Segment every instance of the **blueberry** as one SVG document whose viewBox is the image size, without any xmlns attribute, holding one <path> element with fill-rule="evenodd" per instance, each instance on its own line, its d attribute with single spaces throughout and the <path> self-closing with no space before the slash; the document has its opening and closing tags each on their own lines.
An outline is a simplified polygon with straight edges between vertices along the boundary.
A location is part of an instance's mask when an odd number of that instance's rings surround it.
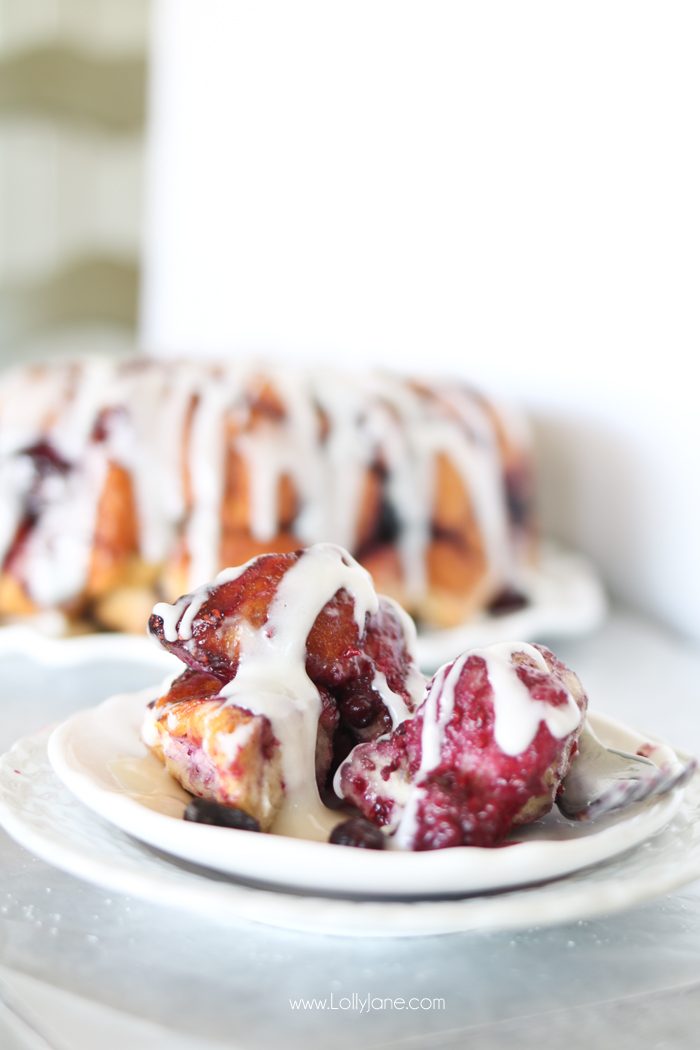
<svg viewBox="0 0 700 1050">
<path fill-rule="evenodd" d="M 193 798 L 187 806 L 183 815 L 185 820 L 204 824 L 249 831 L 260 832 L 259 822 L 248 813 L 236 807 L 223 805 L 214 801 L 202 798 Z"/>
<path fill-rule="evenodd" d="M 380 850 L 385 846 L 385 837 L 380 829 L 362 818 L 351 818 L 337 825 L 333 830 L 329 838 L 329 842 L 340 845 L 350 846 L 358 848 Z"/>
<path fill-rule="evenodd" d="M 374 704 L 371 698 L 363 695 L 355 695 L 343 700 L 339 705 L 341 714 L 346 722 L 353 728 L 357 729 L 364 728 L 370 724 L 374 717 Z"/>
<path fill-rule="evenodd" d="M 532 514 L 531 480 L 526 473 L 521 470 L 515 470 L 509 472 L 506 478 L 506 497 L 509 516 L 513 525 L 520 528 L 526 528 L 530 521 Z"/>
<path fill-rule="evenodd" d="M 528 605 L 528 601 L 527 597 L 518 591 L 512 588 L 506 587 L 492 600 L 487 609 L 491 615 L 503 615 L 521 610 Z"/>
<path fill-rule="evenodd" d="M 384 493 L 381 498 L 373 540 L 378 546 L 394 543 L 402 531 L 401 521 L 393 504 L 388 499 Z"/>
<path fill-rule="evenodd" d="M 360 676 L 338 691 L 338 706 L 342 719 L 353 729 L 361 729 L 370 725 L 383 708 L 380 695 L 373 688 L 371 679 Z"/>
</svg>

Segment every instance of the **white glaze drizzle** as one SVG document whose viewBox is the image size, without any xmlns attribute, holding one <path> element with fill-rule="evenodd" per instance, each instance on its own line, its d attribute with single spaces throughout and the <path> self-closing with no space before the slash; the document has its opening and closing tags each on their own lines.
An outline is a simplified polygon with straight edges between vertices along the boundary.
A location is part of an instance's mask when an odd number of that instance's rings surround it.
<svg viewBox="0 0 700 1050">
<path fill-rule="evenodd" d="M 194 591 L 179 598 L 175 603 L 159 602 L 154 605 L 152 612 L 162 619 L 165 640 L 172 643 L 178 640 L 189 641 L 192 637 L 193 621 L 213 591 L 223 584 L 232 582 L 257 560 L 253 558 L 241 565 L 227 568 L 218 573 L 213 583 L 202 585 Z"/>
<path fill-rule="evenodd" d="M 278 508 L 279 483 L 284 476 L 292 479 L 302 510 L 295 523 L 295 530 L 302 544 L 310 543 L 324 535 L 314 518 L 320 485 L 318 448 L 318 423 L 309 382 L 302 374 L 279 370 L 274 373 L 274 388 L 284 407 L 284 418 L 280 420 L 263 420 L 257 427 L 242 434 L 238 441 L 238 450 L 246 460 L 251 494 L 251 533 L 261 542 L 267 542 L 279 532 Z"/>
<path fill-rule="evenodd" d="M 380 694 L 383 702 L 387 708 L 392 722 L 392 728 L 394 728 L 402 722 L 412 717 L 412 712 L 408 707 L 402 696 L 391 689 L 383 672 L 376 670 L 372 683 L 372 688 Z"/>
<path fill-rule="evenodd" d="M 485 661 L 487 678 L 491 684 L 494 715 L 494 741 L 506 755 L 515 756 L 524 752 L 534 740 L 541 723 L 545 724 L 554 738 L 562 739 L 578 727 L 583 714 L 567 689 L 565 704 L 554 705 L 533 699 L 527 687 L 519 677 L 513 657 L 521 654 L 545 675 L 551 672 L 543 655 L 536 647 L 526 643 L 504 642 L 466 652 L 451 664 L 444 664 L 436 674 L 428 692 L 423 710 L 423 721 L 421 735 L 421 761 L 411 791 L 395 824 L 394 845 L 399 848 L 412 849 L 417 827 L 417 811 L 425 792 L 423 785 L 427 776 L 439 765 L 446 730 L 454 713 L 455 689 L 467 661 L 471 657 L 479 657 Z"/>
<path fill-rule="evenodd" d="M 378 599 L 368 573 L 341 548 L 330 544 L 318 544 L 306 550 L 281 579 L 265 625 L 257 631 L 252 628 L 240 635 L 239 665 L 235 678 L 220 691 L 228 702 L 269 719 L 275 736 L 280 744 L 285 791 L 284 803 L 272 830 L 287 835 L 325 840 L 339 817 L 321 803 L 315 780 L 315 752 L 321 701 L 318 690 L 306 673 L 306 643 L 309 632 L 323 607 L 340 589 L 345 589 L 353 600 L 355 621 L 362 636 L 367 614 L 377 611 Z"/>
<path fill-rule="evenodd" d="M 535 646 L 524 643 L 506 643 L 495 644 L 483 649 L 472 650 L 471 655 L 480 656 L 486 663 L 487 673 L 493 689 L 494 717 L 494 740 L 505 754 L 514 756 L 522 753 L 531 745 L 541 723 L 545 724 L 551 735 L 556 739 L 562 739 L 578 727 L 582 716 L 579 708 L 570 692 L 566 690 L 565 703 L 555 705 L 533 699 L 527 687 L 517 673 L 513 659 L 515 655 L 522 654 L 529 658 L 541 672 L 547 675 L 551 673 L 543 654 Z"/>
<path fill-rule="evenodd" d="M 152 614 L 161 617 L 163 625 L 163 634 L 166 641 L 172 643 L 181 638 L 188 638 L 192 635 L 181 633 L 179 627 L 184 613 L 189 609 L 193 609 L 192 618 L 199 610 L 205 599 L 200 602 L 196 593 L 181 596 L 175 603 L 158 602 L 153 606 Z"/>
<path fill-rule="evenodd" d="M 226 409 L 229 402 L 229 392 L 224 382 L 199 384 L 196 389 L 197 402 L 191 426 L 189 456 L 189 470 L 193 499 L 192 509 L 186 528 L 187 543 L 190 559 L 189 580 L 190 586 L 199 586 L 212 578 L 219 567 L 219 553 L 221 526 L 221 505 L 223 494 L 226 441 L 225 436 Z"/>
<path fill-rule="evenodd" d="M 426 590 L 425 562 L 434 500 L 436 454 L 447 455 L 470 493 L 495 580 L 506 578 L 512 551 L 498 449 L 493 426 L 476 395 L 433 384 L 423 393 L 397 377 L 348 375 L 234 364 L 206 365 L 87 359 L 78 362 L 12 371 L 0 382 L 0 475 L 10 496 L 0 506 L 0 560 L 8 553 L 33 483 L 33 473 L 16 464 L 24 459 L 18 453 L 45 437 L 75 469 L 71 486 L 42 482 L 42 513 L 33 529 L 40 565 L 27 582 L 30 595 L 43 605 L 80 593 L 89 565 L 89 551 L 104 470 L 83 467 L 88 455 L 125 466 L 132 478 L 140 528 L 140 552 L 150 564 L 164 563 L 182 535 L 190 559 L 189 583 L 193 589 L 212 577 L 218 567 L 227 448 L 226 431 L 232 425 L 234 444 L 247 466 L 251 498 L 251 533 L 261 544 L 276 535 L 279 482 L 286 475 L 294 484 L 299 510 L 291 527 L 302 545 L 330 538 L 352 549 L 358 539 L 358 509 L 369 467 L 381 460 L 386 471 L 385 488 L 401 526 L 397 541 L 408 597 L 419 600 Z M 283 407 L 279 418 L 253 418 L 250 404 L 264 377 Z M 102 410 L 114 407 L 106 440 L 96 444 L 92 432 Z M 185 462 L 189 471 L 191 498 L 186 506 L 184 486 Z M 61 576 L 55 585 L 39 580 L 45 574 Z M 319 410 L 325 419 L 325 437 L 321 442 Z M 66 532 L 74 534 L 70 543 L 61 537 Z"/>
</svg>

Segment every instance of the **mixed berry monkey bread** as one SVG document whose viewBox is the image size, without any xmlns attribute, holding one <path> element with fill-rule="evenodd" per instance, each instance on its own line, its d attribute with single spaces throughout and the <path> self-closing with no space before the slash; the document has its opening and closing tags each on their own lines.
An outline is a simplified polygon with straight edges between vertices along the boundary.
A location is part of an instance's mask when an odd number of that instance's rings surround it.
<svg viewBox="0 0 700 1050">
<path fill-rule="evenodd" d="M 245 813 L 261 830 L 374 848 L 387 844 L 401 849 L 430 850 L 454 846 L 497 846 L 517 826 L 538 819 L 550 809 L 576 751 L 588 700 L 577 677 L 546 648 L 522 643 L 502 643 L 462 654 L 427 681 L 415 662 L 415 626 L 395 600 L 377 594 L 367 571 L 339 546 L 320 544 L 296 552 L 258 556 L 172 604 L 156 604 L 148 625 L 152 634 L 184 663 L 183 671 L 148 708 L 143 729 L 143 741 L 185 788 L 208 803 L 200 811 L 211 821 L 211 803 Z"/>
</svg>

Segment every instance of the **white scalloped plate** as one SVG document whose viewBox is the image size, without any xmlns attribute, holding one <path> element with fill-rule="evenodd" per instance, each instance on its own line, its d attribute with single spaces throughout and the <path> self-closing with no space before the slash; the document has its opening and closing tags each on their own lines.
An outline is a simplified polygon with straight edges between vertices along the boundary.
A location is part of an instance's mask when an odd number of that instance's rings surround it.
<svg viewBox="0 0 700 1050">
<path fill-rule="evenodd" d="M 591 563 L 583 557 L 547 544 L 543 547 L 538 565 L 523 577 L 522 588 L 529 598 L 529 604 L 521 610 L 499 616 L 484 614 L 450 630 L 423 631 L 418 634 L 418 658 L 424 671 L 432 671 L 468 648 L 486 645 L 505 638 L 537 640 L 581 635 L 593 630 L 603 622 L 606 612 L 606 600 L 600 580 Z M 177 665 L 171 656 L 158 648 L 152 639 L 145 636 L 103 633 L 61 637 L 65 624 L 59 614 L 46 614 L 26 623 L 0 627 L 0 652 L 23 652 L 43 662 L 64 666 L 93 659 L 121 658 L 153 664 L 154 668 L 174 669 Z"/>
<path fill-rule="evenodd" d="M 498 849 L 463 847 L 431 852 L 367 851 L 282 836 L 239 831 L 182 821 L 182 814 L 189 797 L 140 743 L 139 733 L 146 702 L 163 692 L 159 688 L 113 697 L 96 707 L 77 713 L 56 729 L 49 740 L 49 758 L 57 775 L 79 800 L 103 818 L 152 847 L 234 877 L 308 892 L 421 898 L 438 895 L 492 892 L 556 878 L 609 859 L 649 838 L 667 825 L 680 803 L 682 791 L 611 815 L 593 824 L 576 824 L 566 821 L 555 811 L 542 821 L 520 831 L 517 842 Z M 633 733 L 598 717 L 591 719 L 601 738 L 631 751 L 647 741 Z"/>
<path fill-rule="evenodd" d="M 644 844 L 607 863 L 549 883 L 504 893 L 464 898 L 421 901 L 390 900 L 367 901 L 298 894 L 249 886 L 182 863 L 151 849 L 91 812 L 64 787 L 50 768 L 46 748 L 48 731 L 21 740 L 0 761 L 0 822 L 18 842 L 49 863 L 110 890 L 138 896 L 160 905 L 184 909 L 220 923 L 246 921 L 318 934 L 360 937 L 420 936 L 470 931 L 528 928 L 586 919 L 630 908 L 671 891 L 700 876 L 700 773 L 688 784 L 676 816 L 666 828 Z"/>
</svg>

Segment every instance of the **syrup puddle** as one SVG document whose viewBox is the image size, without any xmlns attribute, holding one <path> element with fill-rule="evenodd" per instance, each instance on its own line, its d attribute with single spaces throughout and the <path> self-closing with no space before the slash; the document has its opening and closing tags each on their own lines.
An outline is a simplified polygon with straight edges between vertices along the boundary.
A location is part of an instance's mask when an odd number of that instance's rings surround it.
<svg viewBox="0 0 700 1050">
<path fill-rule="evenodd" d="M 180 788 L 170 775 L 152 755 L 146 755 L 142 757 L 127 757 L 116 759 L 108 764 L 108 770 L 122 791 L 151 810 L 178 818 L 182 818 L 183 808 L 191 798 L 184 790 Z"/>
<path fill-rule="evenodd" d="M 346 815 L 340 811 L 329 809 L 323 805 L 316 794 L 314 784 L 314 793 L 308 792 L 309 797 L 297 800 L 281 810 L 272 825 L 271 832 L 276 835 L 313 841 L 327 842 L 330 833 L 336 825 L 346 819 Z"/>
</svg>

